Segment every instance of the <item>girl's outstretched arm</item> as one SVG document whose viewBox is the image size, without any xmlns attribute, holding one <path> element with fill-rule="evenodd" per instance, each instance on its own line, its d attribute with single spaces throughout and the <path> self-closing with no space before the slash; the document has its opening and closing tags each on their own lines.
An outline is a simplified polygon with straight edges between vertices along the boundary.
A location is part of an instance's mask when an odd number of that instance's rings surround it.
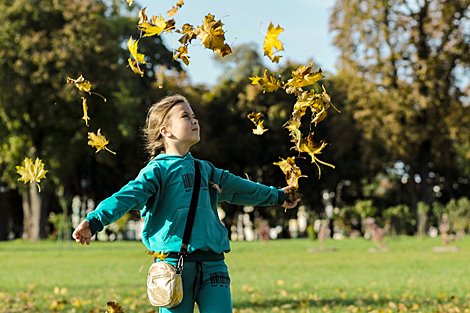
<svg viewBox="0 0 470 313">
<path fill-rule="evenodd" d="M 287 209 L 291 209 L 296 207 L 297 205 L 301 200 L 300 197 L 293 202 L 287 201 L 287 200 L 282 204 L 282 208 L 283 207 Z M 283 188 L 281 189 L 285 192 L 283 193 L 286 193 L 295 186 L 291 185 Z"/>
<path fill-rule="evenodd" d="M 81 243 L 82 245 L 86 242 L 87 245 L 89 245 L 91 241 L 92 235 L 88 220 L 85 219 L 80 223 L 74 231 L 72 235 L 72 236 L 76 241 L 77 243 Z"/>
</svg>

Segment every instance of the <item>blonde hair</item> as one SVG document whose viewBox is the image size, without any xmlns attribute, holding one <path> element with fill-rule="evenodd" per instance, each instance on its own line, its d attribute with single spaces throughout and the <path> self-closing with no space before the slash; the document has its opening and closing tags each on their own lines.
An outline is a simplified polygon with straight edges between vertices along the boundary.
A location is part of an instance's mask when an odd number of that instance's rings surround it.
<svg viewBox="0 0 470 313">
<path fill-rule="evenodd" d="M 169 112 L 177 103 L 188 102 L 184 96 L 177 94 L 165 97 L 156 103 L 152 105 L 148 112 L 145 126 L 142 130 L 144 135 L 146 152 L 150 155 L 150 160 L 159 154 L 165 151 L 165 144 L 164 139 L 160 131 L 161 127 L 165 126 L 166 127 L 170 126 Z"/>
</svg>

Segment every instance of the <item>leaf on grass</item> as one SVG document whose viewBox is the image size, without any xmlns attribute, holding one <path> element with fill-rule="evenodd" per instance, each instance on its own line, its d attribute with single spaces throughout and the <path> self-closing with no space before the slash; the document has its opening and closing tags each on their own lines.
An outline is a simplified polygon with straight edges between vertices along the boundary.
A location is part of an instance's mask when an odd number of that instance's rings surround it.
<svg viewBox="0 0 470 313">
<path fill-rule="evenodd" d="M 154 257 L 155 258 L 157 258 L 161 260 L 162 261 L 163 261 L 168 257 L 170 253 L 166 253 L 166 254 L 162 252 L 160 252 L 148 251 L 147 254 Z"/>
<path fill-rule="evenodd" d="M 175 5 L 177 6 L 173 6 L 172 9 L 170 9 L 167 13 L 168 17 L 171 17 L 177 13 L 179 8 L 181 8 L 184 4 L 183 0 L 181 0 Z"/>
<path fill-rule="evenodd" d="M 124 313 L 123 309 L 122 308 L 117 302 L 111 301 L 109 302 L 107 302 L 108 308 L 106 312 L 107 313 Z"/>
<path fill-rule="evenodd" d="M 279 51 L 284 50 L 282 42 L 278 40 L 278 36 L 284 29 L 279 26 L 275 27 L 273 26 L 272 21 L 268 27 L 268 32 L 265 38 L 263 46 L 264 55 L 269 57 L 273 62 L 278 63 L 281 56 L 273 56 L 274 53 Z"/>
<path fill-rule="evenodd" d="M 92 132 L 88 132 L 88 139 L 90 139 L 87 144 L 97 149 L 96 153 L 103 149 L 113 154 L 117 154 L 106 147 L 106 145 L 110 142 L 104 137 L 106 136 L 101 135 L 101 129 L 98 129 L 97 134 L 96 134 Z"/>
<path fill-rule="evenodd" d="M 265 92 L 273 92 L 277 90 L 281 85 L 281 83 L 280 79 L 275 78 L 275 77 L 274 73 L 271 73 L 268 77 L 267 72 L 267 70 L 265 70 L 264 75 L 263 77 L 257 77 L 259 76 L 253 77 L 249 77 L 250 80 L 252 80 L 252 84 L 258 84 L 262 87 Z"/>
<path fill-rule="evenodd" d="M 17 181 L 24 181 L 25 185 L 28 182 L 35 183 L 38 187 L 40 193 L 41 191 L 39 184 L 40 180 L 45 177 L 45 176 L 48 171 L 44 169 L 44 164 L 38 157 L 33 164 L 32 160 L 26 157 L 21 166 L 16 166 L 17 172 L 21 177 Z"/>
<path fill-rule="evenodd" d="M 85 120 L 87 128 L 89 126 L 88 123 L 88 122 L 90 119 L 90 117 L 88 115 L 88 111 L 87 100 L 83 97 L 81 97 L 82 101 L 83 110 L 84 116 L 81 118 Z"/>
<path fill-rule="evenodd" d="M 261 119 L 264 115 L 263 113 L 259 113 L 251 112 L 247 117 L 254 123 L 257 128 L 255 129 L 253 129 L 253 134 L 257 135 L 261 135 L 265 132 L 269 130 L 267 129 L 265 129 L 263 125 L 264 120 L 263 122 Z"/>
</svg>

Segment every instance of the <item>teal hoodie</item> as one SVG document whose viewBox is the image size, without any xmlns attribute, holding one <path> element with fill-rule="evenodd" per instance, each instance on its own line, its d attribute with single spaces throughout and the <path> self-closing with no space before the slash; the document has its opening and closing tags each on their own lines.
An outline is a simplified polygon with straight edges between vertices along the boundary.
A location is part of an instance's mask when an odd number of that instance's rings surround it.
<svg viewBox="0 0 470 313">
<path fill-rule="evenodd" d="M 100 231 L 107 225 L 117 220 L 130 210 L 140 210 L 141 214 L 145 221 L 142 237 L 143 242 L 149 250 L 157 252 L 179 252 L 189 209 L 193 188 L 195 170 L 194 165 L 194 157 L 189 153 L 185 156 L 161 154 L 148 163 L 140 172 L 136 178 L 125 185 L 122 189 L 100 203 L 94 211 L 90 212 L 86 218 L 89 222 L 92 233 Z M 216 253 L 229 252 L 230 246 L 227 230 L 218 218 L 217 203 L 223 201 L 233 204 L 260 206 L 271 206 L 284 203 L 285 195 L 283 190 L 253 182 L 234 175 L 225 170 L 217 169 L 208 161 L 196 160 L 200 163 L 201 178 L 200 195 L 188 251 L 190 253 L 196 250 L 211 251 Z M 218 185 L 220 192 L 214 185 Z"/>
</svg>

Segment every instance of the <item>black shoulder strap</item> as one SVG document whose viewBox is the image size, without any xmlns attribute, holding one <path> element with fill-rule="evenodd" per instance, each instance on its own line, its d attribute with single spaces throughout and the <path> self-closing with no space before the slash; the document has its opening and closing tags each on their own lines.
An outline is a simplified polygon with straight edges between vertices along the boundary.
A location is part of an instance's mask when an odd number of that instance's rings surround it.
<svg viewBox="0 0 470 313">
<path fill-rule="evenodd" d="M 199 194 L 201 179 L 201 175 L 198 162 L 195 159 L 194 163 L 195 167 L 195 178 L 192 196 L 189 210 L 184 232 L 181 248 L 179 254 L 184 257 L 187 255 L 187 251 L 189 243 L 194 222 L 196 210 L 198 202 Z"/>
</svg>

